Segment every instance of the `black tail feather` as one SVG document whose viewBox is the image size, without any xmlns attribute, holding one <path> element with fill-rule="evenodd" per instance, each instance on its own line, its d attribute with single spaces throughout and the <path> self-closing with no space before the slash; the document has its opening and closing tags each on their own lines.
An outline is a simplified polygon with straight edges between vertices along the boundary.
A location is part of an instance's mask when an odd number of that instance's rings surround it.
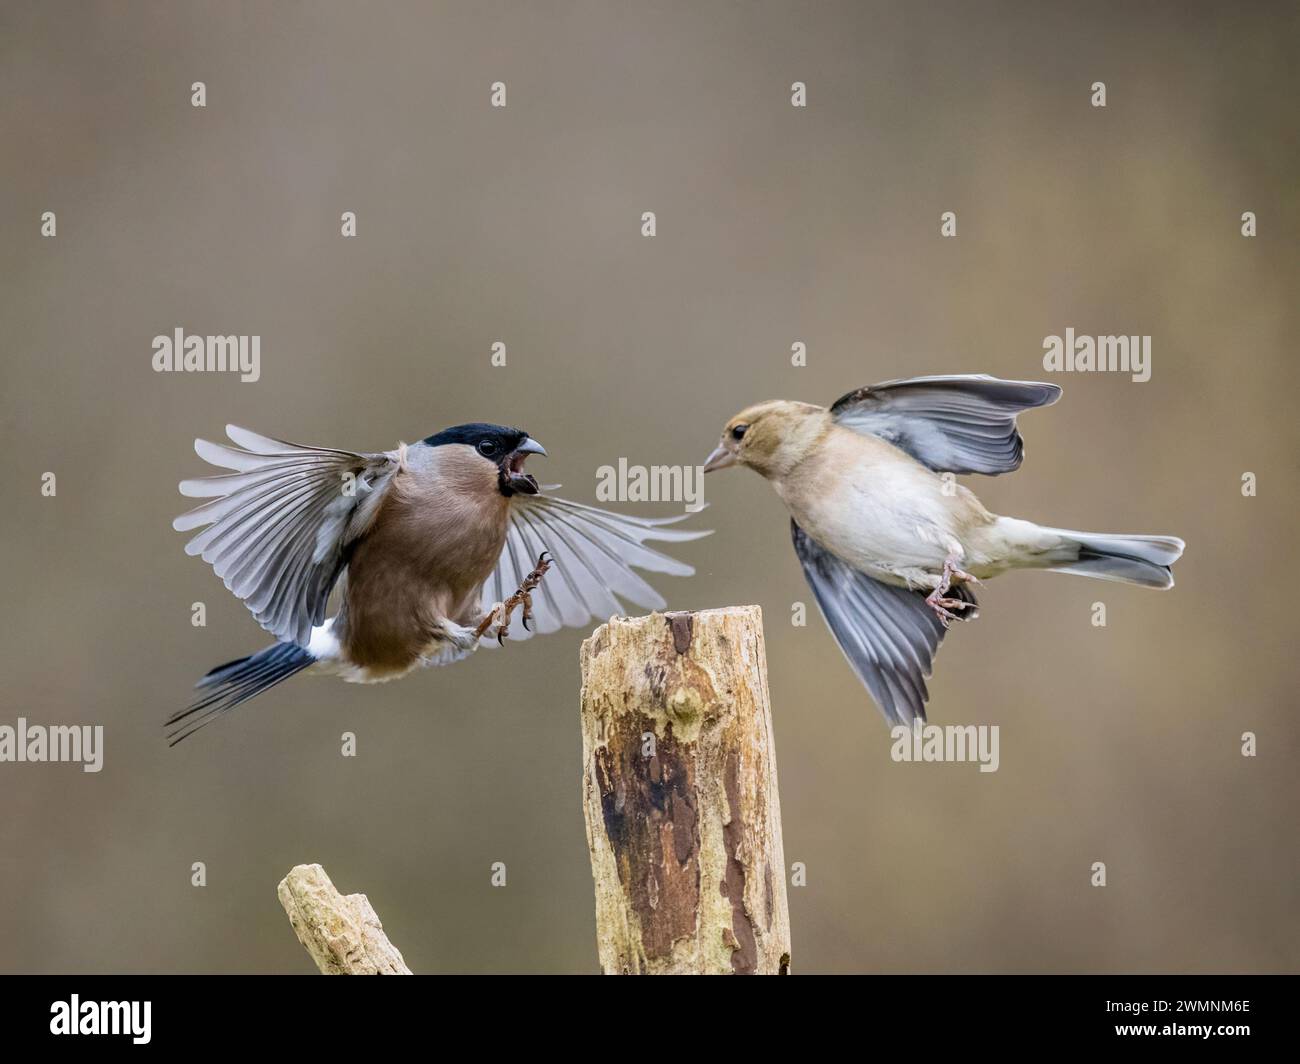
<svg viewBox="0 0 1300 1064">
<path fill-rule="evenodd" d="M 251 656 L 227 663 L 212 670 L 198 681 L 195 688 L 203 692 L 187 708 L 172 715 L 167 721 L 169 746 L 174 746 L 222 714 L 265 691 L 314 663 L 315 659 L 307 650 L 293 643 L 277 643 Z"/>
</svg>

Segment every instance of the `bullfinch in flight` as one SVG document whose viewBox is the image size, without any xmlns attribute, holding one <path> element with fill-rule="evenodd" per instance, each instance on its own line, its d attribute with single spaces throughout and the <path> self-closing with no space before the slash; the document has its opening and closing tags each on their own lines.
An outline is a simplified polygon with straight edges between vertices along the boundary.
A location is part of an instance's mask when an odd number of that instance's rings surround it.
<svg viewBox="0 0 1300 1064">
<path fill-rule="evenodd" d="M 367 453 L 294 444 L 227 425 L 231 445 L 195 440 L 198 456 L 229 473 L 182 481 L 180 493 L 206 501 L 172 522 L 177 531 L 202 530 L 186 545 L 186 553 L 201 556 L 277 642 L 257 653 L 216 668 L 199 681 L 194 702 L 168 720 L 172 745 L 221 714 L 301 671 L 310 670 L 364 683 L 393 680 L 419 667 L 450 664 L 471 655 L 485 636 L 505 637 L 513 610 L 522 606 L 524 629 L 546 633 L 624 612 L 620 599 L 648 608 L 661 608 L 665 601 L 634 569 L 685 576 L 694 569 L 646 545 L 650 541 L 681 542 L 709 534 L 667 528 L 686 516 L 654 519 L 613 513 L 546 495 L 524 465 L 529 456 L 547 453 L 526 431 L 493 424 L 462 424 L 389 452 Z M 342 581 L 337 614 L 325 617 L 332 590 Z"/>
</svg>

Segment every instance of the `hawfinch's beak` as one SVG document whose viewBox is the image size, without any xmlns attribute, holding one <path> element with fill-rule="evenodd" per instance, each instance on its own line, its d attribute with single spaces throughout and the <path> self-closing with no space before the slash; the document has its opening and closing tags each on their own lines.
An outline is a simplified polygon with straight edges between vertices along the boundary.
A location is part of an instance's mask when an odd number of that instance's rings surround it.
<svg viewBox="0 0 1300 1064">
<path fill-rule="evenodd" d="M 548 456 L 547 452 L 541 444 L 529 437 L 524 439 L 516 449 L 516 452 L 528 454 L 539 454 L 543 456 Z"/>
<path fill-rule="evenodd" d="M 726 468 L 737 464 L 737 458 L 733 453 L 720 444 L 708 457 L 703 467 L 705 473 Z"/>
</svg>

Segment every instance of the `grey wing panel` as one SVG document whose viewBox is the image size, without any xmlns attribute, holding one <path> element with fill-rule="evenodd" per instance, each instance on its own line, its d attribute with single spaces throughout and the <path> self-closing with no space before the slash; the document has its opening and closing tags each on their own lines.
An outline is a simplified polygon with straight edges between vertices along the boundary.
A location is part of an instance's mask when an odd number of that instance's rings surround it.
<svg viewBox="0 0 1300 1064">
<path fill-rule="evenodd" d="M 371 508 L 396 467 L 393 456 L 308 447 L 269 438 L 234 426 L 227 426 L 227 435 L 238 447 L 196 439 L 195 451 L 210 464 L 235 472 L 182 481 L 181 494 L 211 500 L 175 519 L 172 526 L 179 531 L 204 528 L 186 544 L 186 553 L 201 556 L 264 628 L 282 641 L 306 645 L 312 627 L 322 623 L 329 596 L 342 568 L 345 547 L 359 507 Z"/>
<path fill-rule="evenodd" d="M 1053 384 L 1002 380 L 984 375 L 926 377 L 891 381 L 856 390 L 840 398 L 830 409 L 836 422 L 857 432 L 878 436 L 914 457 L 928 467 L 939 472 L 998 474 L 1016 470 L 1023 460 L 1024 445 L 1016 424 L 1016 415 L 1024 409 L 1049 405 L 1059 398 L 1060 388 Z"/>
<path fill-rule="evenodd" d="M 889 724 L 911 724 L 914 720 L 925 721 L 925 705 L 929 694 L 924 679 L 931 674 L 933 659 L 944 636 L 944 627 L 926 604 L 924 593 L 882 583 L 856 570 L 817 543 L 792 520 L 791 529 L 795 551 L 826 622 L 857 676 L 870 692 Z M 967 590 L 952 589 L 974 603 Z M 974 609 L 964 612 L 974 617 Z"/>
</svg>

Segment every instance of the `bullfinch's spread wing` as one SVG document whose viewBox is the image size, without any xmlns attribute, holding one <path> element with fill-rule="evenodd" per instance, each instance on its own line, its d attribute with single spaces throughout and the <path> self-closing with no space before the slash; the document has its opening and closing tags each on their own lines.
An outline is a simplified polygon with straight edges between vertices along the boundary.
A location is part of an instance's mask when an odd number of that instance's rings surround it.
<svg viewBox="0 0 1300 1064">
<path fill-rule="evenodd" d="M 830 411 L 837 423 L 860 433 L 878 436 L 936 472 L 999 474 L 1016 470 L 1023 460 L 1024 444 L 1016 426 L 1016 414 L 1025 409 L 1048 405 L 1058 400 L 1061 389 L 1053 384 L 1002 380 L 986 375 L 952 375 L 890 381 L 855 390 L 838 399 Z"/>
<path fill-rule="evenodd" d="M 890 726 L 925 720 L 925 704 L 929 696 L 925 680 L 931 673 L 933 660 L 946 629 L 926 604 L 924 592 L 886 584 L 854 569 L 816 542 L 792 520 L 791 528 L 794 547 L 821 611 L 838 644 L 861 681 L 868 688 Z M 955 587 L 949 592 L 974 604 L 974 596 L 966 587 Z M 973 604 L 962 616 L 975 616 Z"/>
<path fill-rule="evenodd" d="M 666 527 L 687 517 L 647 518 L 614 513 L 543 494 L 513 497 L 506 543 L 498 567 L 483 585 L 482 605 L 486 609 L 508 597 L 530 571 L 544 550 L 554 558 L 553 570 L 533 594 L 533 630 L 546 634 L 566 626 L 575 627 L 625 612 L 621 600 L 649 609 L 661 609 L 666 602 L 634 569 L 684 576 L 693 575 L 694 568 L 644 545 L 649 541 L 682 542 L 708 535 L 708 531 L 683 531 Z M 512 630 L 512 639 L 527 638 L 527 632 Z"/>
<path fill-rule="evenodd" d="M 184 480 L 179 486 L 183 495 L 211 500 L 173 520 L 178 532 L 207 527 L 186 544 L 186 554 L 202 556 L 234 595 L 244 602 L 262 627 L 283 641 L 307 645 L 313 627 L 323 623 L 328 599 L 344 565 L 344 548 L 365 526 L 398 464 L 396 453 L 363 453 L 299 445 L 275 439 L 229 425 L 226 434 L 237 447 L 196 439 L 195 451 L 209 463 L 234 473 Z"/>
</svg>

